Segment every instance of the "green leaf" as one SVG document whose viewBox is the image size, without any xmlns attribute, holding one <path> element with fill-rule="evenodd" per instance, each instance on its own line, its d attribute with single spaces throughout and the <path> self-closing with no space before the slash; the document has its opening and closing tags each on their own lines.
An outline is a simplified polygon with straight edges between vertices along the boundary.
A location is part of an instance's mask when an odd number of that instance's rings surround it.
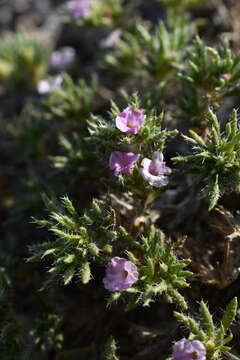
<svg viewBox="0 0 240 360">
<path fill-rule="evenodd" d="M 73 262 L 74 262 L 75 258 L 75 255 L 74 254 L 70 254 L 65 257 L 64 258 L 63 262 L 67 264 L 69 264 Z"/>
<path fill-rule="evenodd" d="M 117 360 L 119 359 L 116 355 L 117 348 L 115 340 L 111 337 L 110 338 L 106 344 L 104 353 L 103 354 L 101 358 L 103 360 Z"/>
<path fill-rule="evenodd" d="M 200 146 L 205 147 L 206 145 L 204 141 L 197 133 L 190 129 L 189 132 L 192 137 Z"/>
<path fill-rule="evenodd" d="M 75 268 L 74 266 L 70 266 L 64 273 L 63 275 L 64 285 L 66 285 L 70 283 L 75 274 Z"/>
<path fill-rule="evenodd" d="M 208 336 L 212 337 L 214 334 L 214 325 L 212 315 L 211 315 L 207 306 L 202 300 L 200 303 L 201 321 L 202 324 Z"/>
<path fill-rule="evenodd" d="M 237 308 L 238 304 L 237 297 L 234 297 L 227 307 L 224 314 L 222 319 L 221 322 L 223 326 L 225 331 L 229 329 L 229 328 L 236 316 L 237 312 Z"/>
<path fill-rule="evenodd" d="M 49 249 L 45 251 L 41 257 L 42 259 L 47 256 L 50 255 L 54 254 L 56 250 L 56 248 L 51 248 L 53 249 Z"/>
<path fill-rule="evenodd" d="M 213 209 L 216 205 L 220 196 L 220 192 L 218 178 L 218 174 L 217 176 L 216 174 L 215 181 L 212 188 L 210 189 L 209 193 L 210 196 L 209 211 Z"/>
</svg>

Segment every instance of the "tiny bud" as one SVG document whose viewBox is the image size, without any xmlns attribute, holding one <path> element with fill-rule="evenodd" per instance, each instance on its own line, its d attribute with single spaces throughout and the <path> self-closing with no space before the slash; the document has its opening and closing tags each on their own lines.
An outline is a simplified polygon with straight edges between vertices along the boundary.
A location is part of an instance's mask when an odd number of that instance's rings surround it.
<svg viewBox="0 0 240 360">
<path fill-rule="evenodd" d="M 98 255 L 100 250 L 99 249 L 95 243 L 90 243 L 89 246 L 89 251 L 91 255 L 96 256 Z"/>
<path fill-rule="evenodd" d="M 107 245 L 103 248 L 103 252 L 107 254 L 111 254 L 112 252 L 112 246 L 111 245 Z"/>
<path fill-rule="evenodd" d="M 106 235 L 107 239 L 110 241 L 112 241 L 116 239 L 117 237 L 117 232 L 115 231 L 108 231 Z"/>
<path fill-rule="evenodd" d="M 213 340 L 211 339 L 207 341 L 205 345 L 206 348 L 208 352 L 210 352 L 214 350 L 215 348 L 215 344 Z"/>
<path fill-rule="evenodd" d="M 222 80 L 223 78 L 226 82 L 227 81 L 230 79 L 231 75 L 229 74 L 223 74 L 222 76 Z"/>
</svg>

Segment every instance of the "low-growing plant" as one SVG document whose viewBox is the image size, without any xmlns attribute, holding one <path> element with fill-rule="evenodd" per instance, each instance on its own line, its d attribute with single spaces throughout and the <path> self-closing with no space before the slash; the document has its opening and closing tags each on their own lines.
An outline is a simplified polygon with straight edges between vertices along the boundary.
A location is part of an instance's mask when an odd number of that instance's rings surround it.
<svg viewBox="0 0 240 360">
<path fill-rule="evenodd" d="M 239 275 L 239 233 L 240 133 L 237 108 L 240 86 L 240 53 L 236 50 L 238 42 L 235 2 L 194 0 L 127 1 L 123 0 L 68 0 L 52 1 L 48 11 L 55 16 L 38 23 L 39 31 L 51 28 L 51 55 L 47 45 L 29 35 L 15 32 L 0 43 L 1 150 L 0 188 L 7 186 L 1 197 L 0 210 L 2 220 L 0 257 L 2 264 L 0 270 L 0 358 L 5 360 L 52 359 L 66 360 L 100 358 L 107 360 L 128 359 L 166 359 L 173 342 L 171 360 L 222 360 L 227 357 L 234 359 L 237 337 L 233 337 L 230 328 L 239 313 L 236 296 L 238 288 L 236 280 Z M 222 38 L 220 33 L 226 24 L 229 38 L 216 42 L 212 35 Z M 219 321 L 219 309 L 233 297 Z M 15 13 L 12 26 L 17 28 L 21 14 Z M 233 23 L 230 31 L 225 13 L 229 14 Z M 199 314 L 195 314 L 195 302 L 200 302 Z M 27 249 L 31 255 L 24 265 Z M 228 286 L 226 293 L 218 291 Z M 177 328 L 178 320 L 184 328 Z"/>
<path fill-rule="evenodd" d="M 201 118 L 204 117 L 209 107 L 219 108 L 224 98 L 239 92 L 240 64 L 240 53 L 235 54 L 232 52 L 228 41 L 223 40 L 218 48 L 215 48 L 208 46 L 197 36 L 192 47 L 188 50 L 186 59 L 188 59 L 182 71 L 178 75 L 183 81 L 184 96 L 181 103 L 182 110 L 196 122 L 201 122 Z"/>
<path fill-rule="evenodd" d="M 129 295 L 128 309 L 139 304 L 144 306 L 148 306 L 160 296 L 163 296 L 167 302 L 176 304 L 183 309 L 187 309 L 188 305 L 184 297 L 180 294 L 179 289 L 190 286 L 186 279 L 193 273 L 185 269 L 189 264 L 189 260 L 181 260 L 175 255 L 171 244 L 167 242 L 167 240 L 164 234 L 153 226 L 145 228 L 145 230 L 138 240 L 129 245 L 130 250 L 126 252 L 129 260 L 136 265 L 139 273 L 139 280 L 125 292 Z M 109 302 L 118 300 L 122 294 L 120 293 L 115 293 L 110 297 Z"/>
<path fill-rule="evenodd" d="M 98 85 L 97 78 L 93 76 L 88 86 L 86 80 L 82 79 L 78 80 L 77 84 L 75 84 L 71 77 L 70 77 L 66 72 L 63 76 L 63 81 L 60 87 L 51 92 L 47 98 L 43 100 L 43 104 L 45 109 L 45 116 L 52 118 L 67 119 L 70 121 L 79 121 L 86 120 L 89 116 L 93 106 L 96 95 L 99 90 Z"/>
<path fill-rule="evenodd" d="M 135 33 L 126 33 L 121 40 L 120 39 L 112 53 L 106 55 L 106 65 L 115 68 L 117 73 L 119 71 L 121 76 L 144 78 L 145 82 L 148 77 L 156 82 L 164 81 L 179 68 L 185 52 L 185 48 L 194 33 L 194 25 L 187 23 L 182 19 L 176 19 L 173 27 L 166 27 L 162 22 L 154 28 L 156 29 L 147 29 L 143 24 L 137 24 Z"/>
<path fill-rule="evenodd" d="M 136 14 L 131 10 L 135 9 L 137 4 L 125 4 L 123 0 L 104 0 L 100 1 L 96 0 L 84 0 L 79 4 L 71 0 L 66 3 L 66 14 L 69 19 L 67 21 L 74 21 L 77 25 L 81 26 L 96 27 L 101 27 L 106 26 L 112 28 L 117 28 L 126 27 L 128 21 Z"/>
<path fill-rule="evenodd" d="M 50 220 L 36 220 L 37 224 L 48 228 L 56 237 L 55 241 L 50 241 L 35 245 L 31 247 L 33 255 L 28 261 L 40 261 L 44 259 L 52 259 L 52 264 L 49 270 L 49 278 L 44 286 L 50 285 L 54 281 L 62 280 L 65 286 L 73 280 L 74 276 L 78 276 L 83 284 L 87 284 L 91 278 L 90 262 L 97 260 L 104 264 L 104 256 L 100 256 L 101 251 L 108 260 L 112 250 L 112 243 L 117 239 L 117 233 L 112 224 L 111 210 L 106 206 L 101 206 L 97 201 L 93 201 L 91 209 L 83 215 L 80 216 L 71 202 L 68 197 L 63 197 L 61 206 L 48 202 L 51 210 Z"/>
<path fill-rule="evenodd" d="M 126 290 L 130 299 L 129 307 L 141 304 L 147 306 L 159 296 L 163 294 L 168 302 L 174 302 L 183 308 L 187 308 L 186 302 L 177 289 L 189 286 L 185 279 L 193 273 L 183 269 L 188 265 L 188 261 L 178 261 L 170 246 L 166 244 L 164 235 L 153 227 L 147 229 L 141 239 L 135 242 L 122 226 L 115 227 L 112 216 L 114 210 L 94 201 L 90 210 L 80 217 L 68 197 L 63 197 L 62 202 L 63 209 L 59 211 L 58 206 L 50 204 L 54 209 L 51 213 L 49 220 L 36 220 L 39 225 L 47 227 L 56 236 L 55 240 L 32 246 L 31 250 L 33 255 L 28 261 L 42 261 L 46 258 L 52 261 L 51 267 L 48 271 L 49 275 L 44 287 L 48 286 L 62 278 L 64 285 L 69 284 L 75 276 L 79 277 L 84 285 L 91 281 L 91 263 L 95 262 L 101 265 L 106 265 L 111 259 L 119 259 L 113 255 L 123 251 L 116 241 L 120 237 L 123 243 L 127 242 L 129 250 L 127 254 L 130 262 L 136 265 L 136 272 L 140 275 L 136 285 Z M 116 301 L 122 294 L 115 291 L 109 301 Z"/>
<path fill-rule="evenodd" d="M 62 348 L 63 336 L 61 332 L 61 325 L 62 319 L 58 316 L 60 315 L 52 314 L 48 314 L 46 319 L 38 319 L 37 324 L 36 322 L 34 329 L 30 330 L 30 335 L 34 338 L 34 342 L 36 347 L 41 349 L 41 351 L 46 351 L 50 349 L 54 349 L 59 350 Z"/>
<path fill-rule="evenodd" d="M 77 169 L 78 174 L 83 177 L 88 173 L 88 166 L 89 162 L 94 163 L 95 159 L 91 152 L 87 142 L 85 142 L 83 138 L 77 133 L 73 133 L 71 140 L 62 135 L 59 136 L 59 142 L 62 150 L 62 154 L 60 155 L 51 156 L 50 159 L 52 163 L 54 168 L 55 168 L 59 171 L 63 171 L 68 172 L 68 171 Z"/>
<path fill-rule="evenodd" d="M 35 88 L 39 81 L 44 75 L 47 69 L 48 65 L 49 50 L 47 46 L 43 44 L 40 40 L 37 40 L 26 34 L 23 33 L 14 35 L 5 38 L 0 45 L 0 83 L 4 85 L 4 89 L 13 90 Z"/>
<path fill-rule="evenodd" d="M 90 136 L 88 140 L 102 148 L 115 150 L 120 149 L 134 149 L 135 152 L 140 152 L 144 155 L 148 155 L 150 150 L 155 151 L 153 150 L 163 151 L 165 143 L 167 139 L 175 136 L 179 132 L 175 130 L 170 131 L 166 129 L 162 129 L 164 117 L 164 113 L 157 114 L 153 109 L 142 109 L 141 100 L 136 92 L 135 94 L 128 98 L 128 107 L 122 112 L 115 102 L 111 103 L 110 119 L 104 119 L 101 117 L 97 117 L 93 116 L 88 122 L 88 128 Z M 144 117 L 140 128 L 135 131 L 137 131 L 132 137 L 132 133 L 119 129 L 116 123 L 118 117 L 121 117 L 121 114 L 125 114 L 126 109 L 132 109 L 141 112 L 140 116 Z"/>
<path fill-rule="evenodd" d="M 206 139 L 204 139 L 191 129 L 189 132 L 190 136 L 183 135 L 183 138 L 188 142 L 194 146 L 192 148 L 193 154 L 185 156 L 179 156 L 172 159 L 176 162 L 183 163 L 188 167 L 188 171 L 194 173 L 195 182 L 204 183 L 204 190 L 205 194 L 209 199 L 209 210 L 213 209 L 217 203 L 221 195 L 229 191 L 238 191 L 239 183 L 240 179 L 239 175 L 240 167 L 239 169 L 240 159 L 239 147 L 240 131 L 238 125 L 238 118 L 237 111 L 233 109 L 230 119 L 226 124 L 224 133 L 222 132 L 220 123 L 215 113 L 211 110 L 209 110 L 207 119 L 210 126 L 209 132 Z"/>
</svg>

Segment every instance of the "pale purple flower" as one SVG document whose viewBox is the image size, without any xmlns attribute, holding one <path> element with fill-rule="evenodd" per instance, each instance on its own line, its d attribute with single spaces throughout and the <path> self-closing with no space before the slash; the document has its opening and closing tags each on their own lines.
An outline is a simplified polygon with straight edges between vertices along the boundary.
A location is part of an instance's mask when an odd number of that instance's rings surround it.
<svg viewBox="0 0 240 360">
<path fill-rule="evenodd" d="M 112 291 L 123 291 L 131 287 L 138 279 L 138 274 L 137 267 L 132 262 L 120 257 L 114 257 L 111 261 L 106 268 L 106 273 L 103 281 L 105 289 Z"/>
<path fill-rule="evenodd" d="M 135 162 L 139 159 L 140 155 L 130 152 L 123 152 L 115 151 L 111 153 L 109 161 L 109 165 L 110 169 L 114 170 L 114 175 L 117 176 L 122 172 L 127 175 L 130 175 L 134 167 Z"/>
<path fill-rule="evenodd" d="M 142 111 L 137 109 L 133 109 L 128 107 L 116 118 L 116 127 L 121 131 L 126 133 L 130 133 L 137 134 L 139 130 L 143 123 L 146 117 Z"/>
<path fill-rule="evenodd" d="M 85 18 L 89 16 L 91 12 L 91 0 L 71 0 L 67 2 L 67 7 L 71 14 L 74 18 Z"/>
<path fill-rule="evenodd" d="M 164 186 L 168 184 L 168 177 L 164 175 L 172 174 L 171 173 L 171 169 L 165 165 L 165 163 L 163 160 L 163 154 L 157 151 L 153 153 L 152 160 L 145 158 L 142 160 L 140 172 L 144 179 L 146 181 L 151 185 L 158 188 Z"/>
<path fill-rule="evenodd" d="M 100 46 L 105 49 L 110 48 L 115 48 L 122 34 L 122 30 L 121 29 L 117 29 L 113 31 L 107 36 L 107 37 L 100 42 Z"/>
<path fill-rule="evenodd" d="M 38 93 L 42 95 L 48 94 L 61 87 L 63 80 L 62 76 L 61 75 L 57 75 L 57 76 L 47 79 L 43 79 L 38 82 L 37 87 Z"/>
<path fill-rule="evenodd" d="M 197 340 L 192 341 L 184 338 L 174 344 L 173 349 L 173 359 L 176 360 L 205 360 L 206 358 L 206 351 L 205 347 L 201 342 Z"/>
<path fill-rule="evenodd" d="M 76 53 L 74 49 L 70 47 L 62 47 L 62 48 L 53 52 L 51 56 L 50 62 L 53 67 L 61 69 L 64 69 L 70 65 L 75 59 Z"/>
</svg>

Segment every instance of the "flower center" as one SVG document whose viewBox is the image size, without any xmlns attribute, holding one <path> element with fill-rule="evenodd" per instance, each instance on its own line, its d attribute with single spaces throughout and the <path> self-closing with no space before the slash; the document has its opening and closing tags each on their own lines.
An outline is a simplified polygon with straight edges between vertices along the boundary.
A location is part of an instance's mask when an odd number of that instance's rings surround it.
<svg viewBox="0 0 240 360">
<path fill-rule="evenodd" d="M 192 359 L 197 360 L 198 358 L 197 352 L 193 352 L 192 355 Z"/>
<path fill-rule="evenodd" d="M 149 171 L 152 175 L 157 176 L 159 175 L 159 173 L 157 169 L 153 167 L 151 167 L 150 166 Z"/>
<path fill-rule="evenodd" d="M 150 164 L 149 169 L 150 174 L 155 175 L 153 176 L 158 176 L 163 175 L 164 171 L 163 173 L 163 163 L 155 160 L 152 160 Z"/>
<path fill-rule="evenodd" d="M 128 271 L 124 270 L 123 273 L 123 277 L 126 279 L 128 275 Z"/>
<path fill-rule="evenodd" d="M 149 170 L 150 174 L 155 175 L 153 176 L 158 176 L 160 172 L 160 167 L 157 165 L 159 164 L 157 164 L 152 161 L 149 167 Z"/>
<path fill-rule="evenodd" d="M 127 126 L 127 127 L 131 129 L 135 127 L 136 126 L 132 123 L 128 123 Z"/>
</svg>

